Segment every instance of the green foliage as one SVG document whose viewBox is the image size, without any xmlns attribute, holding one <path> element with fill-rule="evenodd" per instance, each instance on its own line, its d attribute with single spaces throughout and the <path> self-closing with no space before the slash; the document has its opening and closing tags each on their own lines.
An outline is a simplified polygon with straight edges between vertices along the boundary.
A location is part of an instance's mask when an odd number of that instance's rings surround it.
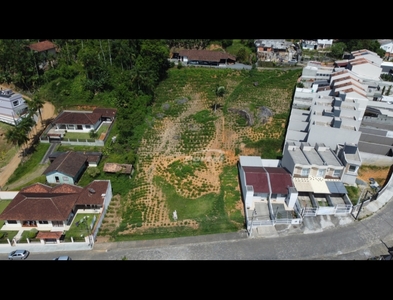
<svg viewBox="0 0 393 300">
<path fill-rule="evenodd" d="M 28 233 L 28 237 L 29 239 L 33 239 L 37 236 L 38 232 L 39 231 L 35 228 L 32 228 Z"/>
<path fill-rule="evenodd" d="M 10 184 L 16 181 L 27 174 L 32 170 L 37 167 L 44 156 L 50 145 L 51 144 L 38 143 L 40 144 L 35 145 L 32 150 L 32 154 L 27 161 L 23 162 L 20 163 L 18 167 L 15 171 L 10 177 L 7 183 L 8 184 Z"/>
<path fill-rule="evenodd" d="M 93 129 L 91 130 L 90 130 L 89 134 L 90 138 L 92 138 L 93 139 L 98 137 L 98 133 Z"/>
<path fill-rule="evenodd" d="M 93 178 L 95 178 L 100 175 L 101 172 L 99 168 L 95 167 L 88 167 L 86 171 L 89 176 Z"/>
</svg>

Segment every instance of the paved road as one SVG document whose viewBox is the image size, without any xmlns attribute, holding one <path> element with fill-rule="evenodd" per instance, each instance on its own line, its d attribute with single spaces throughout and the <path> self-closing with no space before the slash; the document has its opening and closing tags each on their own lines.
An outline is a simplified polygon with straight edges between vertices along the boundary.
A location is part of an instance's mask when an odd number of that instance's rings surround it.
<svg viewBox="0 0 393 300">
<path fill-rule="evenodd" d="M 354 220 L 352 216 L 344 217 L 323 216 L 316 218 L 306 219 L 302 228 L 295 226 L 283 227 L 276 227 L 274 232 L 254 232 L 254 238 L 248 238 L 246 232 L 233 233 L 159 240 L 96 244 L 93 250 L 85 251 L 64 251 L 48 253 L 33 252 L 28 259 L 33 260 L 37 259 L 42 260 L 51 259 L 60 255 L 69 255 L 75 260 L 120 260 L 124 258 L 128 260 L 364 260 L 375 256 L 387 254 L 387 247 L 393 247 L 393 200 L 389 202 L 371 216 L 360 221 Z M 7 254 L 1 254 L 0 259 L 7 259 Z"/>
</svg>

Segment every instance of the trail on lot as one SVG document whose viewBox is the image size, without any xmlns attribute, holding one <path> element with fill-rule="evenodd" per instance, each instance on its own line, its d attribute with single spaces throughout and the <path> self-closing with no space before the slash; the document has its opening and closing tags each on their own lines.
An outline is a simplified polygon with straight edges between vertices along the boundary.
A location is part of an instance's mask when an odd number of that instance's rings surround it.
<svg viewBox="0 0 393 300">
<path fill-rule="evenodd" d="M 2 189 L 6 188 L 10 191 L 10 187 L 5 187 L 8 180 L 18 167 L 22 159 L 21 151 L 18 151 L 10 161 L 7 165 L 0 169 L 0 186 Z M 50 102 L 46 102 L 41 110 L 42 120 L 39 118 L 35 126 L 28 135 L 31 139 L 35 132 L 40 132 L 44 128 L 44 124 L 46 120 L 53 118 L 55 115 L 55 108 Z M 8 86 L 0 83 L 0 87 L 4 89 L 12 88 Z M 28 100 L 32 100 L 28 96 L 21 93 L 24 98 Z M 26 182 L 30 181 L 27 177 Z"/>
</svg>

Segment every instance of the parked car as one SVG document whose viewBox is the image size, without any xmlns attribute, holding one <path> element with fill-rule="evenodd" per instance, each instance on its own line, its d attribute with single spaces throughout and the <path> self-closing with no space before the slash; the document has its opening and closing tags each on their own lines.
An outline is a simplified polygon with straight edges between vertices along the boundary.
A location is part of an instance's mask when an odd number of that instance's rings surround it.
<svg viewBox="0 0 393 300">
<path fill-rule="evenodd" d="M 9 260 L 24 259 L 25 259 L 29 256 L 30 252 L 26 250 L 14 250 L 16 251 L 12 251 L 8 256 Z"/>
<path fill-rule="evenodd" d="M 53 259 L 54 260 L 58 260 L 65 261 L 72 260 L 71 257 L 67 256 L 60 256 Z"/>
</svg>

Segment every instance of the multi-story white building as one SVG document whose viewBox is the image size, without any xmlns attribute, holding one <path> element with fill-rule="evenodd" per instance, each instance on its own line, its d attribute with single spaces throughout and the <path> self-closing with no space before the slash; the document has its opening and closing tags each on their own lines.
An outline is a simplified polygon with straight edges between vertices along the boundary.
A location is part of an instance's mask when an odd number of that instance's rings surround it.
<svg viewBox="0 0 393 300">
<path fill-rule="evenodd" d="M 0 121 L 8 124 L 15 125 L 19 122 L 22 116 L 27 113 L 28 107 L 23 98 L 21 94 L 15 93 L 10 89 L 0 90 Z"/>
</svg>

